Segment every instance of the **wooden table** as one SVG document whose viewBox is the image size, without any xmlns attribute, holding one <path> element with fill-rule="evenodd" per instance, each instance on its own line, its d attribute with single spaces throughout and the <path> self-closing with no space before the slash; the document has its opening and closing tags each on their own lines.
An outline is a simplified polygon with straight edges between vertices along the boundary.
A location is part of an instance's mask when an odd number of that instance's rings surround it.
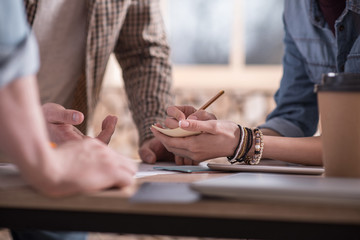
<svg viewBox="0 0 360 240">
<path fill-rule="evenodd" d="M 136 185 L 120 190 L 114 189 L 91 194 L 58 199 L 52 199 L 39 195 L 29 187 L 0 190 L 0 227 L 19 229 L 39 229 L 56 230 L 110 232 L 140 234 L 154 234 L 165 235 L 234 238 L 296 239 L 360 239 L 360 207 L 325 204 L 312 204 L 280 203 L 263 200 L 256 202 L 215 199 L 204 199 L 191 203 L 184 204 L 156 203 L 135 203 L 128 201 L 142 182 L 190 182 L 202 179 L 227 175 L 223 173 L 196 173 L 191 174 L 180 174 L 160 175 L 138 179 Z"/>
</svg>

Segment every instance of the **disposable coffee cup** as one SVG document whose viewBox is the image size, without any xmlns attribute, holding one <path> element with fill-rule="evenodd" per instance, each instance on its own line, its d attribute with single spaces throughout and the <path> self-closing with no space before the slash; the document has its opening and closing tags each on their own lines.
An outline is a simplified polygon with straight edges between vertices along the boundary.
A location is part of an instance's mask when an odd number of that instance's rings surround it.
<svg viewBox="0 0 360 240">
<path fill-rule="evenodd" d="M 315 86 L 315 92 L 317 92 L 322 132 L 322 141 L 323 161 L 325 169 L 325 176 L 334 177 L 341 177 L 360 178 L 360 74 L 340 73 L 329 73 L 323 75 L 321 84 Z"/>
</svg>

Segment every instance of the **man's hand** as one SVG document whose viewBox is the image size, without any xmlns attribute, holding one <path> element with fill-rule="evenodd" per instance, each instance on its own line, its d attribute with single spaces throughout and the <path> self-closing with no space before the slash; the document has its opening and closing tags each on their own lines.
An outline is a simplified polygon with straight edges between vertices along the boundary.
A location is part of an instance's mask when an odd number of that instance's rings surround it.
<svg viewBox="0 0 360 240">
<path fill-rule="evenodd" d="M 37 170 L 24 172 L 26 179 L 37 189 L 44 194 L 53 197 L 61 197 L 71 195 L 78 193 L 88 193 L 112 187 L 124 187 L 130 185 L 134 182 L 134 175 L 137 171 L 137 167 L 134 161 L 123 156 L 112 150 L 103 143 L 96 139 L 88 138 L 83 140 L 73 141 L 69 141 L 61 145 L 55 149 L 51 149 L 50 155 L 43 161 L 47 167 L 42 171 Z"/>
<path fill-rule="evenodd" d="M 143 144 L 141 146 L 139 150 L 139 154 L 142 161 L 146 163 L 153 164 L 157 161 L 173 161 L 174 157 L 174 155 L 166 150 L 166 149 L 160 141 L 154 138 L 150 138 L 152 139 L 145 140 Z"/>
<path fill-rule="evenodd" d="M 74 126 L 81 124 L 84 120 L 84 116 L 80 111 L 66 109 L 62 106 L 58 104 L 52 103 L 46 103 L 42 107 L 51 141 L 60 144 L 67 141 L 73 140 L 77 140 L 82 139 L 88 137 L 81 132 Z M 108 144 L 114 132 L 117 121 L 117 117 L 113 116 L 107 116 L 103 121 L 102 126 L 102 130 L 97 137 L 99 140 L 107 144 Z"/>
</svg>

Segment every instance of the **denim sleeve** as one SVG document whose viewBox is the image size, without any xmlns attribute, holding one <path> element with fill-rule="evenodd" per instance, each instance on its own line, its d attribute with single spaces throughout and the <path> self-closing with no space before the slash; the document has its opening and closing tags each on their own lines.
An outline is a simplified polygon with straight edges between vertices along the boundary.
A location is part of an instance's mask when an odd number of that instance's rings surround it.
<svg viewBox="0 0 360 240">
<path fill-rule="evenodd" d="M 284 40 L 285 46 L 285 54 L 283 60 L 283 75 L 280 86 L 275 95 L 276 108 L 268 115 L 266 122 L 259 128 L 268 128 L 278 132 L 279 133 L 284 136 L 291 137 L 297 137 L 312 136 L 316 131 L 318 123 L 318 118 L 317 97 L 313 90 L 315 84 L 311 82 L 306 72 L 306 68 L 305 61 L 296 46 L 294 41 L 286 28 L 286 22 L 284 22 L 285 28 L 285 36 Z"/>
<path fill-rule="evenodd" d="M 1 0 L 0 3 L 0 88 L 17 78 L 37 73 L 39 66 L 39 61 L 37 45 L 34 36 L 30 31 L 26 19 L 22 0 Z"/>
</svg>

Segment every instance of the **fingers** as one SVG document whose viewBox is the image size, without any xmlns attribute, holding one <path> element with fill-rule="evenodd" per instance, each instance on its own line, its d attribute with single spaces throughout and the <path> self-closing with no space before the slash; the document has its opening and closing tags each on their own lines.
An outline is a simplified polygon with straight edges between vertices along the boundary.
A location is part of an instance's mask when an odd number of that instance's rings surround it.
<svg viewBox="0 0 360 240">
<path fill-rule="evenodd" d="M 139 150 L 139 154 L 142 161 L 146 163 L 153 164 L 158 161 L 173 161 L 174 157 L 174 155 L 166 150 L 165 146 L 157 139 L 153 138 L 145 141 L 141 146 Z"/>
<path fill-rule="evenodd" d="M 134 161 L 133 160 L 117 154 L 118 156 L 115 158 L 118 159 L 118 167 L 116 173 L 115 184 L 113 184 L 113 186 L 122 187 L 127 186 L 133 184 L 135 180 L 133 176 L 135 175 L 138 169 L 138 168 Z"/>
<path fill-rule="evenodd" d="M 66 124 L 77 125 L 83 122 L 84 118 L 84 115 L 80 112 L 79 111 L 66 109 L 62 106 L 58 104 L 52 103 L 47 103 L 42 106 L 45 118 L 47 122 L 54 123 L 61 123 Z"/>
<path fill-rule="evenodd" d="M 164 121 L 166 127 L 168 128 L 172 128 L 171 129 L 179 127 L 179 121 L 177 119 L 173 118 L 166 117 L 168 118 L 165 119 L 165 123 Z"/>
<path fill-rule="evenodd" d="M 176 165 L 185 165 L 184 162 L 184 158 L 180 156 L 175 155 L 177 156 L 175 156 L 175 161 Z"/>
<path fill-rule="evenodd" d="M 179 121 L 186 118 L 188 116 L 196 112 L 196 109 L 194 107 L 190 106 L 172 106 L 167 109 L 167 114 L 172 117 Z"/>
<path fill-rule="evenodd" d="M 215 115 L 204 110 L 199 110 L 197 111 L 192 114 L 188 116 L 188 119 L 197 120 L 204 120 L 202 121 L 211 120 L 216 120 L 216 116 Z"/>
<path fill-rule="evenodd" d="M 169 115 L 169 116 L 174 118 L 179 121 L 180 120 L 185 119 L 186 117 L 183 111 L 177 107 L 176 106 L 172 106 L 167 108 L 167 115 Z"/>
<path fill-rule="evenodd" d="M 154 145 L 153 143 L 155 139 L 149 139 L 145 141 L 144 141 L 140 147 L 138 152 L 140 157 L 143 162 L 150 164 L 154 164 L 156 161 L 157 160 L 155 152 L 157 147 L 156 143 L 154 148 L 153 144 Z M 159 141 L 158 143 L 161 145 L 161 144 Z"/>
<path fill-rule="evenodd" d="M 149 164 L 154 164 L 156 161 L 156 156 L 150 149 L 146 148 L 145 149 L 144 147 L 139 149 L 139 154 L 142 161 Z"/>
<path fill-rule="evenodd" d="M 193 161 L 192 160 L 188 158 L 184 158 L 184 165 L 193 165 Z"/>
<path fill-rule="evenodd" d="M 198 165 L 199 163 L 189 158 L 184 157 L 179 155 L 175 155 L 175 161 L 176 165 Z"/>
<path fill-rule="evenodd" d="M 187 120 L 183 120 L 179 122 L 179 126 L 182 128 L 186 130 L 193 131 L 205 132 L 207 133 L 216 134 L 217 126 L 217 121 L 215 120 L 204 121 L 200 121 L 189 119 Z"/>
<path fill-rule="evenodd" d="M 107 144 L 109 143 L 113 134 L 115 130 L 117 121 L 117 117 L 115 116 L 108 116 L 103 120 L 102 125 L 102 130 L 97 137 L 99 140 Z"/>
<path fill-rule="evenodd" d="M 134 161 L 131 159 L 125 157 L 118 154 L 118 155 L 117 159 L 121 159 L 120 161 L 120 165 L 119 165 L 121 169 L 125 170 L 127 172 L 132 176 L 137 172 L 138 168 Z"/>
</svg>

